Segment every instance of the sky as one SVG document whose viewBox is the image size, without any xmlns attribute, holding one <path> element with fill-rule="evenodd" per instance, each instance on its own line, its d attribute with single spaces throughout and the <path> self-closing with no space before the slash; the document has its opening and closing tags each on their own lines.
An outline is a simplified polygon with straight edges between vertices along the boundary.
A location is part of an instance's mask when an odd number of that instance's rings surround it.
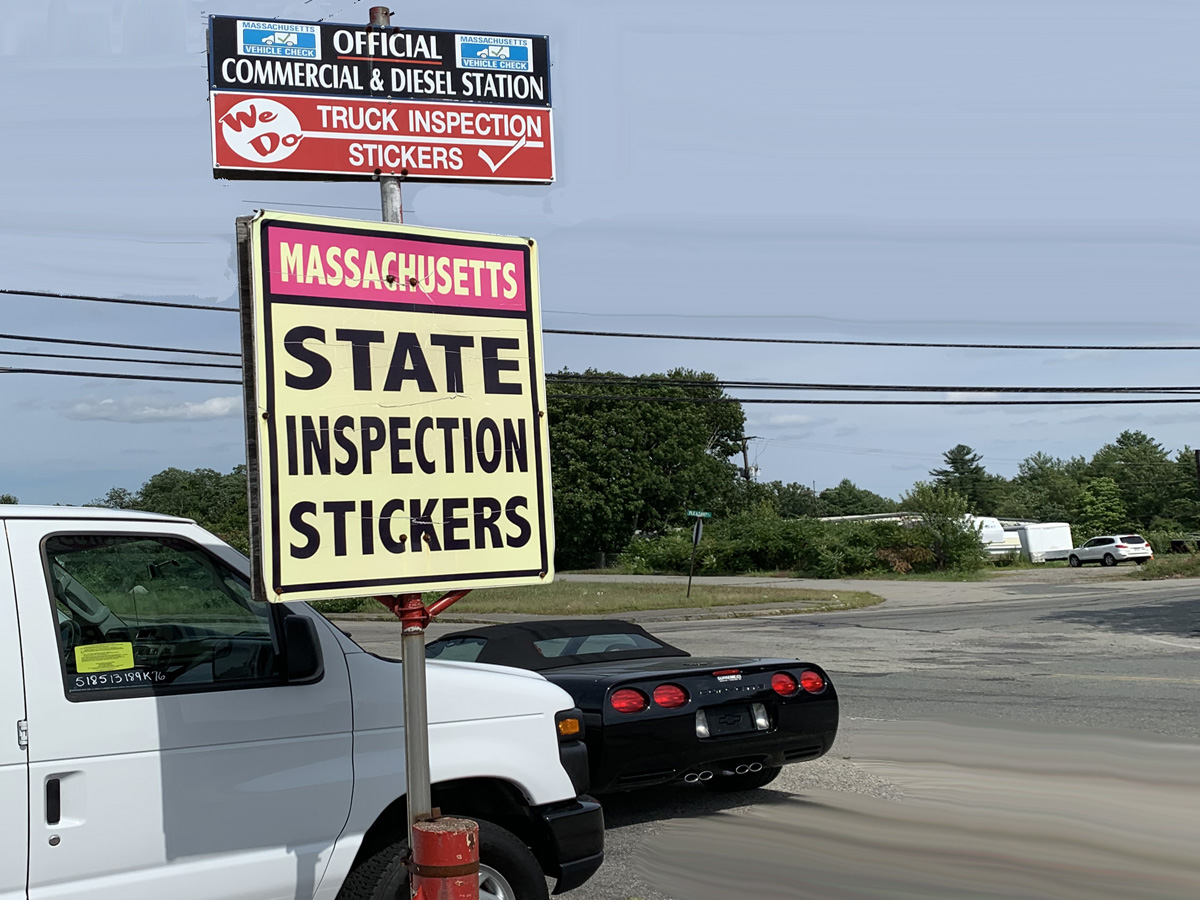
<svg viewBox="0 0 1200 900">
<path fill-rule="evenodd" d="M 1191 0 L 725 0 L 580 2 L 573 0 L 405 2 L 392 22 L 417 27 L 546 34 L 550 37 L 558 181 L 548 186 L 406 185 L 406 223 L 532 237 L 540 245 L 543 325 L 550 328 L 830 339 L 1043 343 L 1199 343 L 1200 102 L 1200 4 Z M 100 295 L 236 307 L 234 219 L 261 208 L 379 220 L 379 188 L 374 184 L 214 180 L 211 174 L 205 32 L 208 14 L 366 23 L 368 4 L 339 0 L 55 0 L 0 0 L 0 288 Z M 898 496 L 960 442 L 977 448 L 990 470 L 1008 476 L 1031 453 L 1089 454 L 1127 428 L 1142 429 L 1170 448 L 1200 445 L 1194 406 L 925 408 L 747 406 L 749 451 L 760 477 L 827 487 L 847 478 L 887 496 Z M 0 374 L 0 490 L 34 503 L 86 503 L 116 485 L 133 489 L 165 467 L 230 469 L 245 457 L 239 390 L 225 385 L 177 385 Z M 973 385 L 1184 385 L 1200 383 L 1195 352 L 978 351 L 714 344 L 547 335 L 547 367 L 655 373 L 683 365 L 735 380 Z M 215 312 L 149 309 L 0 295 L 0 333 L 238 351 L 237 318 Z M 129 372 L 130 366 L 82 361 L 62 367 Z M 0 366 L 61 363 L 0 355 Z M 49 348 L 0 338 L 4 352 Z"/>
</svg>

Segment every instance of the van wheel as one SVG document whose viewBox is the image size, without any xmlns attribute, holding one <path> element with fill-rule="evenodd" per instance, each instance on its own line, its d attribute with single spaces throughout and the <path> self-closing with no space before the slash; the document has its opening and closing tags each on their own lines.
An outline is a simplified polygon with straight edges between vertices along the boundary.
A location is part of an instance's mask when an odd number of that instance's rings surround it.
<svg viewBox="0 0 1200 900">
<path fill-rule="evenodd" d="M 1076 555 L 1071 555 L 1068 561 L 1070 567 L 1074 567 L 1076 568 L 1081 566 L 1081 561 Z"/>
<path fill-rule="evenodd" d="M 513 834 L 489 822 L 475 819 L 479 826 L 480 844 L 480 900 L 548 900 L 549 895 L 545 878 L 537 861 L 527 846 Z M 360 862 L 350 873 L 337 896 L 337 900 L 409 900 L 408 874 L 403 861 L 407 848 L 407 840 L 389 844 Z"/>
<path fill-rule="evenodd" d="M 1106 553 L 1103 558 L 1102 564 L 1107 567 L 1111 567 L 1117 565 L 1115 557 L 1111 554 Z"/>
</svg>

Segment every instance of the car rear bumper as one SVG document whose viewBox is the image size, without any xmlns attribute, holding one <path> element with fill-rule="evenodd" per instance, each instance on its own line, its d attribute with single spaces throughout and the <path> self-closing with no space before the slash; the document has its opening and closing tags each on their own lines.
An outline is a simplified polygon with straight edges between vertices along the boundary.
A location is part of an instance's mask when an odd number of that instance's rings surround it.
<svg viewBox="0 0 1200 900">
<path fill-rule="evenodd" d="M 558 879 L 554 892 L 556 894 L 575 888 L 587 881 L 603 863 L 604 831 L 604 819 L 600 804 L 587 795 L 581 795 L 575 800 L 535 808 L 531 810 L 541 823 L 546 840 L 540 860 L 547 874 Z"/>
<path fill-rule="evenodd" d="M 660 719 L 644 728 L 633 725 L 604 727 L 603 745 L 588 748 L 593 761 L 591 790 L 598 793 L 630 790 L 670 782 L 690 774 L 710 770 L 715 776 L 740 764 L 758 762 L 765 766 L 778 766 L 817 758 L 828 752 L 836 738 L 840 705 L 832 691 L 830 698 L 778 706 L 775 727 L 770 731 L 707 739 L 697 738 L 694 711 L 669 720 Z"/>
</svg>

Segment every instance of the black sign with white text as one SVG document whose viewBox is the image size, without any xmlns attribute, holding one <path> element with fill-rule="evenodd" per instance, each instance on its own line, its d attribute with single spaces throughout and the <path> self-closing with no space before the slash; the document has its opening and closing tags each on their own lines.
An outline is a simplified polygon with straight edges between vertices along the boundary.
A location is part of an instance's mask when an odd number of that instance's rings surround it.
<svg viewBox="0 0 1200 900">
<path fill-rule="evenodd" d="M 544 36 L 366 26 L 209 16 L 209 70 L 211 90 L 275 94 L 298 94 L 471 103 L 493 103 L 514 106 L 550 107 L 548 39 Z"/>
</svg>

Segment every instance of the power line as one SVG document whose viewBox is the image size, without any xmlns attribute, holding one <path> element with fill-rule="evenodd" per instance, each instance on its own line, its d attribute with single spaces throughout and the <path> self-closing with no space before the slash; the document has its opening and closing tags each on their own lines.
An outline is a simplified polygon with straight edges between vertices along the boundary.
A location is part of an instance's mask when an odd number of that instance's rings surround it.
<svg viewBox="0 0 1200 900">
<path fill-rule="evenodd" d="M 1080 406 L 1158 404 L 1185 404 L 1200 403 L 1200 397 L 1177 398 L 1108 399 L 1086 400 L 941 400 L 860 400 L 788 398 L 762 398 L 661 396 L 566 394 L 550 393 L 547 397 L 552 400 L 581 401 L 614 401 L 759 404 L 864 406 Z"/>
<path fill-rule="evenodd" d="M 90 356 L 84 355 L 0 350 L 0 356 L 9 356 L 62 359 L 92 362 L 96 361 L 186 367 L 197 367 L 235 369 L 239 370 L 243 367 L 237 363 L 223 363 L 174 360 L 153 360 L 128 357 Z"/>
<path fill-rule="evenodd" d="M 145 345 L 95 341 L 0 333 L 0 339 L 9 340 L 98 347 L 118 349 L 140 350 L 154 352 L 167 352 L 228 357 L 241 359 L 241 353 L 172 347 L 157 347 L 149 345 Z"/>
<path fill-rule="evenodd" d="M 164 301 L 138 300 L 126 298 L 118 298 L 39 291 L 8 289 L 0 289 L 0 295 L 25 296 L 91 302 L 192 310 L 228 312 L 237 313 L 238 309 L 230 307 L 194 304 Z"/>
<path fill-rule="evenodd" d="M 1200 398 L 1168 398 L 1075 400 L 982 400 L 970 401 L 948 400 L 862 400 L 783 398 L 695 397 L 679 397 L 622 395 L 550 394 L 548 399 L 572 401 L 613 401 L 766 404 L 864 406 L 1066 406 L 1200 403 Z M 91 378 L 192 383 L 241 385 L 241 379 L 217 379 L 125 373 L 94 372 L 16 367 L 0 367 L 0 374 L 33 374 Z"/>
<path fill-rule="evenodd" d="M 797 345 L 959 349 L 1036 350 L 1135 351 L 1149 350 L 1158 351 L 1191 351 L 1200 350 L 1200 345 L 1071 345 L 1049 344 L 1005 344 L 938 342 L 916 342 L 749 337 L 623 332 L 547 328 L 542 331 L 549 334 L 640 339 Z"/>
<path fill-rule="evenodd" d="M 661 340 L 749 343 L 818 346 L 841 346 L 952 349 L 1123 351 L 1200 351 L 1200 345 L 1098 345 L 968 343 L 950 342 L 916 342 L 753 337 L 720 335 L 697 335 L 544 328 L 543 334 Z M 240 311 L 234 307 L 108 297 L 13 289 L 0 289 L 1 295 L 24 296 L 153 307 L 235 313 Z"/>
<path fill-rule="evenodd" d="M 18 367 L 0 367 L 0 374 L 29 374 L 82 377 L 91 378 L 186 383 L 242 385 L 241 380 L 219 379 L 141 374 L 123 373 L 88 372 L 48 369 L 41 369 Z"/>
<path fill-rule="evenodd" d="M 831 383 L 807 383 L 754 381 L 654 379 L 656 378 L 590 376 L 583 374 L 557 373 L 546 375 L 547 383 L 645 386 L 714 387 L 761 390 L 796 390 L 819 391 L 974 393 L 1090 393 L 1101 394 L 1124 393 L 1200 393 L 1200 386 L 1043 387 L 993 386 L 886 385 Z"/>
</svg>

